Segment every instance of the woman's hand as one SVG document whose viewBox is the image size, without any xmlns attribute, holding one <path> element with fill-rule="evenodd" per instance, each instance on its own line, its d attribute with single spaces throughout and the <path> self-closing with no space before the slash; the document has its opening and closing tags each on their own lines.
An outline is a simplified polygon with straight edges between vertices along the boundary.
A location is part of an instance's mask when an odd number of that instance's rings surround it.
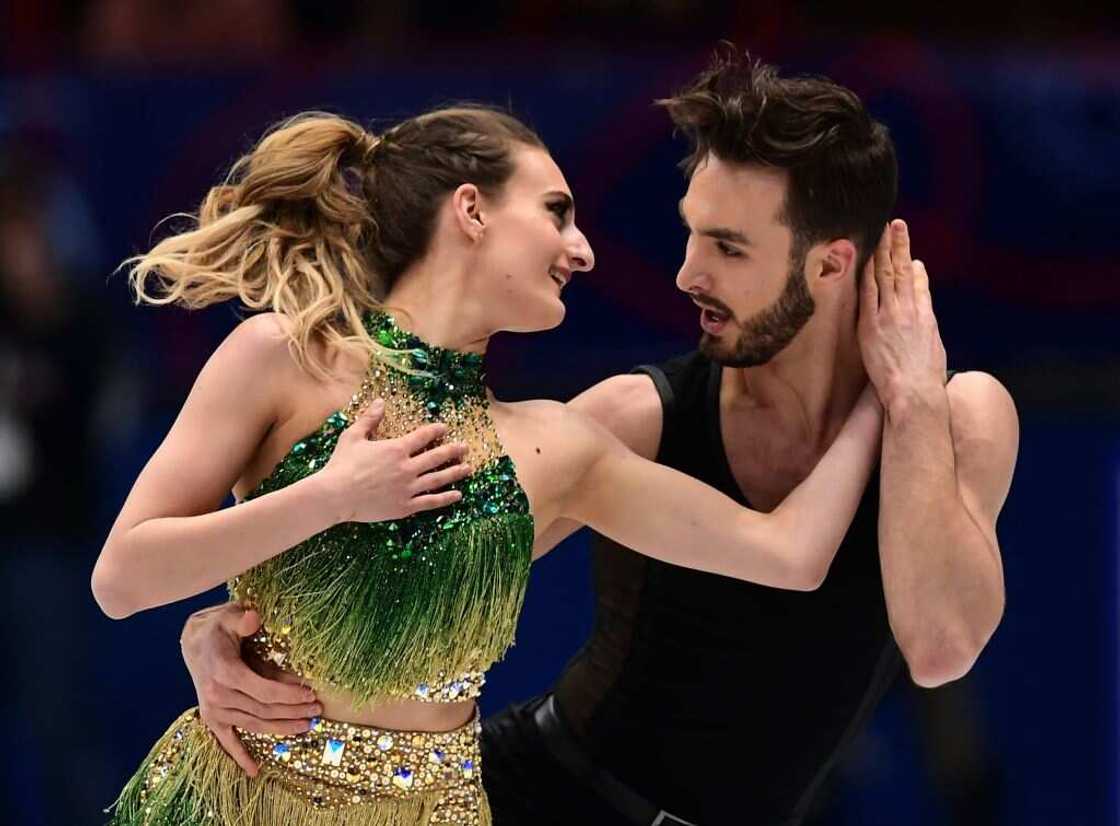
<svg viewBox="0 0 1120 826">
<path fill-rule="evenodd" d="M 294 735 L 308 731 L 310 719 L 322 711 L 312 690 L 291 677 L 292 683 L 266 679 L 255 672 L 242 660 L 241 647 L 242 640 L 253 635 L 261 625 L 259 615 L 254 611 L 247 611 L 232 602 L 195 612 L 188 619 L 181 638 L 182 654 L 196 691 L 201 719 L 214 735 L 223 749 L 249 776 L 256 776 L 258 768 L 234 730 L 234 726 L 254 732 L 278 735 Z"/>
<path fill-rule="evenodd" d="M 432 492 L 465 478 L 473 469 L 461 461 L 467 450 L 466 444 L 458 443 L 429 447 L 447 433 L 446 425 L 438 423 L 423 426 L 402 437 L 380 440 L 375 437 L 384 413 L 384 402 L 376 399 L 341 435 L 330 459 L 317 476 L 317 481 L 325 487 L 338 522 L 372 522 L 403 518 L 417 512 L 445 507 L 462 499 L 459 491 Z"/>
</svg>

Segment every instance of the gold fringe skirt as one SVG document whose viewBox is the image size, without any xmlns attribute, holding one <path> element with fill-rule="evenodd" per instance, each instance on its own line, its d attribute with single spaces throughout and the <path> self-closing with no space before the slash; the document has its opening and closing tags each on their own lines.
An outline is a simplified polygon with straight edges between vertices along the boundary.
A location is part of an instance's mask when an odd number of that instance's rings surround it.
<svg viewBox="0 0 1120 826">
<path fill-rule="evenodd" d="M 307 733 L 285 737 L 237 731 L 262 771 L 252 779 L 224 752 L 193 707 L 179 718 L 153 748 L 112 809 L 112 826 L 488 826 L 492 819 L 481 784 L 480 725 L 477 717 L 457 730 L 436 733 L 387 730 L 316 718 Z"/>
</svg>

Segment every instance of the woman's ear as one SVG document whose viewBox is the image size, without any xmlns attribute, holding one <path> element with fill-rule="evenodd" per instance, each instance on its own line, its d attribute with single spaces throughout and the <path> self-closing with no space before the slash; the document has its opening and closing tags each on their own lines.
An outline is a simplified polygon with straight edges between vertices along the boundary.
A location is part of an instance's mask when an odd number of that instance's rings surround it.
<svg viewBox="0 0 1120 826">
<path fill-rule="evenodd" d="M 459 186 L 452 195 L 451 204 L 456 223 L 460 230 L 473 241 L 480 241 L 484 235 L 485 227 L 485 220 L 482 207 L 482 194 L 476 185 L 467 183 Z"/>
</svg>

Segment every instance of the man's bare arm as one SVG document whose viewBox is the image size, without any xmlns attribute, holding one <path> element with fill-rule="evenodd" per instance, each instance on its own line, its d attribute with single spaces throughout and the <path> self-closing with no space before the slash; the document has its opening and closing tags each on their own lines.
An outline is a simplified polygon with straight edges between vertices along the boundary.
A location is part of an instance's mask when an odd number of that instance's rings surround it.
<svg viewBox="0 0 1120 826">
<path fill-rule="evenodd" d="M 634 452 L 646 459 L 655 459 L 659 449 L 663 423 L 662 403 L 652 380 L 647 375 L 632 374 L 609 377 L 581 393 L 568 402 L 568 406 L 595 419 Z M 558 518 L 535 543 L 535 551 L 538 556 L 550 550 L 583 526 L 574 520 Z"/>
<path fill-rule="evenodd" d="M 967 674 L 998 624 L 1005 606 L 1002 567 L 995 525 L 1010 486 L 1018 445 L 1018 423 L 1013 401 L 997 380 L 983 373 L 965 373 L 944 384 L 945 356 L 937 329 L 924 265 L 910 259 L 908 230 L 897 220 L 886 232 L 864 281 L 859 332 L 866 366 L 886 409 L 882 457 L 879 544 L 885 594 L 892 630 L 916 683 L 931 688 Z"/>
<path fill-rule="evenodd" d="M 954 377 L 946 390 L 898 402 L 889 412 L 884 434 L 879 532 L 881 562 L 890 623 L 916 683 L 931 688 L 967 674 L 997 626 L 1004 609 L 1003 573 L 995 522 L 1008 492 L 1018 447 L 1018 420 L 1009 394 L 993 377 L 983 373 L 969 373 Z"/>
</svg>

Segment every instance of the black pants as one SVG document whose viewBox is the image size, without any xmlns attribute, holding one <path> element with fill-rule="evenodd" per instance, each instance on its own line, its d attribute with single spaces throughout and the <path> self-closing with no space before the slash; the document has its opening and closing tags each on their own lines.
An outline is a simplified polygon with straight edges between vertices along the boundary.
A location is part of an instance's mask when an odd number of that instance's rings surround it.
<svg viewBox="0 0 1120 826">
<path fill-rule="evenodd" d="M 533 713 L 545 700 L 542 696 L 514 706 L 484 720 L 482 739 L 483 783 L 488 795 L 495 826 L 584 826 L 613 826 L 622 822 L 612 807 L 570 774 L 548 754 L 533 718 Z"/>
</svg>

